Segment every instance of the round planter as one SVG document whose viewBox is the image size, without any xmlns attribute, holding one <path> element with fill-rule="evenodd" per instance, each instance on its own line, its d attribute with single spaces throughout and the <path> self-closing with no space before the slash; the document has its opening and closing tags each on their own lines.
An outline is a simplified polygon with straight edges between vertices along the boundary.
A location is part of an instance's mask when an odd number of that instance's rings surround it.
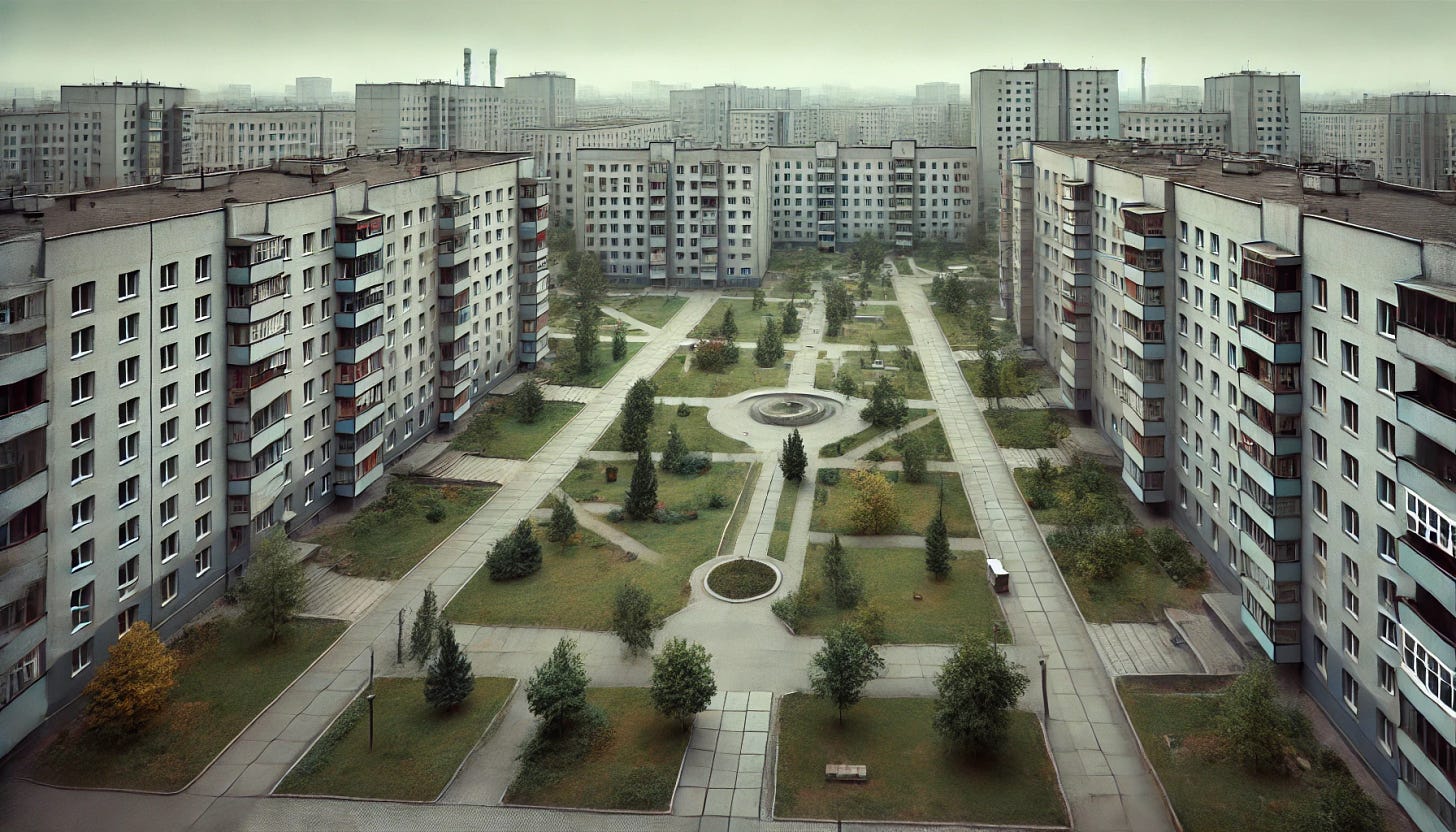
<svg viewBox="0 0 1456 832">
<path fill-rule="evenodd" d="M 730 603 L 748 603 L 766 598 L 774 594 L 781 584 L 783 579 L 782 574 L 778 567 L 768 560 L 757 558 L 734 558 L 724 560 L 712 567 L 703 577 L 703 587 L 707 594 L 718 600 Z M 720 569 L 744 561 L 765 567 L 773 573 L 773 580 L 771 585 L 766 591 L 750 597 L 740 598 L 733 598 L 725 596 L 715 591 L 710 584 L 709 579 L 714 572 Z"/>
</svg>

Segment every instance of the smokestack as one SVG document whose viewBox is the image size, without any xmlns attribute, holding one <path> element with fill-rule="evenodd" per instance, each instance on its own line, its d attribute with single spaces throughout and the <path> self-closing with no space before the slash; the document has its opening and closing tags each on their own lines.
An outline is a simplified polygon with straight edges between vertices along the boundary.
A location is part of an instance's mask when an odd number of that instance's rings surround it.
<svg viewBox="0 0 1456 832">
<path fill-rule="evenodd" d="M 1145 107 L 1147 103 L 1146 92 L 1146 57 L 1141 57 L 1140 86 L 1140 104 Z"/>
<path fill-rule="evenodd" d="M 471 85 L 472 53 L 470 48 L 465 48 L 463 53 L 464 67 L 464 85 L 467 86 Z"/>
<path fill-rule="evenodd" d="M 491 86 L 496 86 L 497 49 L 491 48 L 489 51 L 489 80 Z"/>
</svg>

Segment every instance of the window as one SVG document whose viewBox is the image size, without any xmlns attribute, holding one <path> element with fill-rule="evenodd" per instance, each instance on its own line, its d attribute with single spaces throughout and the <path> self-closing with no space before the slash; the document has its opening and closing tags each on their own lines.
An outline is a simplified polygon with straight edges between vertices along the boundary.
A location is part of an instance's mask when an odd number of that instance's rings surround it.
<svg viewBox="0 0 1456 832">
<path fill-rule="evenodd" d="M 93 521 L 95 500 L 94 496 L 89 496 L 71 505 L 72 532 Z"/>
<path fill-rule="evenodd" d="M 1378 633 L 1380 640 L 1392 647 L 1398 647 L 1399 639 L 1399 631 L 1397 621 L 1384 613 L 1377 614 L 1378 628 Z"/>
<path fill-rule="evenodd" d="M 204 370 L 194 374 L 194 394 L 200 396 L 209 393 L 211 388 L 210 379 L 211 381 L 210 370 Z"/>
<path fill-rule="evenodd" d="M 74 677 L 82 672 L 91 665 L 93 658 L 93 640 L 89 639 L 71 651 L 71 676 Z"/>
<path fill-rule="evenodd" d="M 1341 286 L 1341 309 L 1342 317 L 1349 321 L 1359 321 L 1359 292 L 1353 288 Z"/>
<path fill-rule="evenodd" d="M 94 581 L 70 593 L 70 608 L 72 632 L 78 631 L 91 623 L 92 619 L 94 598 Z"/>
<path fill-rule="evenodd" d="M 1359 470 L 1359 460 L 1348 452 L 1341 451 L 1341 467 L 1342 477 L 1348 482 L 1354 485 L 1358 486 L 1360 477 Z"/>
<path fill-rule="evenodd" d="M 1359 598 L 1347 585 L 1342 588 L 1342 593 L 1344 609 L 1353 617 L 1358 620 L 1359 616 Z"/>
<path fill-rule="evenodd" d="M 1395 459 L 1395 425 L 1377 417 L 1376 421 L 1377 435 L 1377 447 L 1380 452 L 1391 459 Z"/>
<path fill-rule="evenodd" d="M 134 432 L 121 438 L 118 443 L 118 464 L 123 465 L 127 464 L 135 460 L 139 454 L 139 432 Z"/>
<path fill-rule="evenodd" d="M 1311 431 L 1313 457 L 1315 462 L 1322 465 L 1327 465 L 1328 447 L 1327 439 L 1321 434 L 1315 431 Z"/>
<path fill-rule="evenodd" d="M 1395 724 L 1381 712 L 1377 712 L 1377 732 L 1378 740 L 1387 755 L 1393 755 L 1396 744 L 1396 731 Z M 1381 682 L 1382 688 L 1384 687 L 1385 679 L 1382 675 Z M 1393 670 L 1391 676 L 1392 684 L 1394 679 Z"/>
<path fill-rule="evenodd" d="M 164 386 L 159 390 L 158 397 L 158 410 L 164 412 L 173 408 L 177 405 L 177 384 L 174 382 Z"/>
<path fill-rule="evenodd" d="M 1358 684 L 1354 678 L 1349 672 L 1342 670 L 1342 691 L 1345 704 L 1353 713 L 1358 713 L 1359 703 L 1359 689 Z"/>
<path fill-rule="evenodd" d="M 195 428 L 201 428 L 211 424 L 211 403 L 205 403 L 194 408 L 194 424 Z"/>
<path fill-rule="evenodd" d="M 1383 527 L 1376 526 L 1377 555 L 1386 561 L 1393 564 L 1397 562 L 1397 549 L 1395 536 Z"/>
<path fill-rule="evenodd" d="M 134 516 L 118 525 L 118 549 L 123 549 L 137 542 L 140 537 L 140 518 Z"/>
<path fill-rule="evenodd" d="M 74 359 L 82 357 L 94 351 L 94 338 L 95 332 L 94 327 L 88 326 L 71 334 L 71 358 Z"/>
<path fill-rule="evenodd" d="M 138 421 L 139 417 L 139 398 L 133 398 L 122 402 L 118 405 L 117 412 L 118 427 L 123 427 L 131 425 Z"/>
<path fill-rule="evenodd" d="M 178 574 L 175 569 L 165 575 L 161 582 L 161 605 L 165 606 L 170 602 L 176 598 L 178 591 Z"/>
<path fill-rule="evenodd" d="M 1397 306 L 1377 299 L 1376 303 L 1377 323 L 1377 329 L 1380 335 L 1389 338 L 1395 338 L 1396 334 Z"/>
<path fill-rule="evenodd" d="M 75 572 L 90 565 L 94 562 L 94 540 L 89 538 L 70 550 L 70 571 Z"/>
<path fill-rule="evenodd" d="M 132 476 L 120 482 L 117 487 L 118 498 L 117 499 L 117 508 L 123 508 L 130 505 L 139 499 L 139 490 L 140 480 L 139 476 Z"/>
<path fill-rule="evenodd" d="M 1312 484 L 1313 494 L 1312 493 L 1313 510 L 1322 518 L 1328 518 L 1328 495 L 1326 489 L 1317 482 Z"/>
<path fill-rule="evenodd" d="M 1389 509 L 1394 509 L 1394 504 L 1396 491 L 1395 486 L 1395 482 L 1383 473 L 1376 472 L 1377 500 L 1384 506 Z"/>
<path fill-rule="evenodd" d="M 1316 668 L 1322 677 L 1327 678 L 1328 674 L 1327 655 L 1328 649 L 1324 642 L 1316 636 L 1313 641 L 1314 647 L 1314 663 Z"/>
<path fill-rule="evenodd" d="M 195 539 L 200 540 L 208 536 L 211 532 L 211 514 L 205 514 L 195 519 L 194 524 Z"/>
<path fill-rule="evenodd" d="M 1316 328 L 1313 331 L 1314 340 L 1313 351 L 1313 356 L 1314 360 L 1324 363 L 1328 362 L 1327 351 L 1328 339 L 1326 331 Z"/>
<path fill-rule="evenodd" d="M 1341 368 L 1344 375 L 1353 380 L 1359 380 L 1359 346 L 1341 340 Z"/>
<path fill-rule="evenodd" d="M 139 378 L 139 358 L 135 357 L 131 357 L 119 361 L 117 366 L 118 380 L 118 386 L 124 387 L 137 382 Z"/>
<path fill-rule="evenodd" d="M 161 462 L 159 466 L 159 480 L 162 485 L 168 485 L 177 478 L 177 456 L 171 456 Z"/>
<path fill-rule="evenodd" d="M 76 446 L 91 440 L 94 435 L 94 416 L 87 416 L 71 424 L 71 438 L 70 445 Z"/>
<path fill-rule="evenodd" d="M 164 526 L 176 521 L 177 515 L 178 500 L 176 495 L 172 495 L 164 500 L 159 507 L 159 523 Z"/>
<path fill-rule="evenodd" d="M 1359 412 L 1358 405 L 1348 399 L 1341 398 L 1341 420 L 1342 428 L 1354 436 L 1358 436 L 1359 430 Z"/>
<path fill-rule="evenodd" d="M 196 258 L 194 266 L 194 274 L 195 282 L 201 283 L 211 279 L 211 255 L 205 255 L 200 257 Z"/>
<path fill-rule="evenodd" d="M 196 298 L 194 303 L 195 321 L 201 321 L 211 318 L 211 297 L 206 295 Z"/>
<path fill-rule="evenodd" d="M 71 315 L 75 316 L 88 313 L 94 310 L 95 296 L 95 281 L 89 281 L 72 287 L 71 298 Z"/>
<path fill-rule="evenodd" d="M 71 393 L 70 404 L 75 405 L 90 400 L 94 395 L 95 381 L 94 372 L 87 372 L 71 379 Z"/>
<path fill-rule="evenodd" d="M 200 359 L 205 358 L 211 355 L 211 347 L 210 334 L 205 333 L 197 336 L 194 340 L 194 354 L 195 358 Z"/>
<path fill-rule="evenodd" d="M 1378 391 L 1392 398 L 1395 396 L 1395 365 L 1391 362 L 1377 358 L 1375 363 L 1376 369 L 1376 387 Z"/>
<path fill-rule="evenodd" d="M 1312 276 L 1313 288 L 1313 292 L 1312 305 L 1317 309 L 1323 310 L 1327 309 L 1328 299 L 1328 286 L 1325 278 L 1317 276 Z"/>
<path fill-rule="evenodd" d="M 1358 662 L 1359 658 L 1360 645 L 1358 637 L 1352 632 L 1348 626 L 1342 624 L 1342 644 L 1343 650 L 1353 662 Z"/>
<path fill-rule="evenodd" d="M 127 596 L 138 585 L 139 569 L 139 554 L 129 559 L 118 567 L 118 590 L 121 597 Z"/>
<path fill-rule="evenodd" d="M 140 275 L 139 271 L 132 271 L 118 275 L 118 291 L 117 293 L 118 301 L 126 301 L 137 297 L 139 293 L 139 279 Z"/>
<path fill-rule="evenodd" d="M 211 495 L 211 482 L 210 478 L 204 478 L 194 483 L 194 490 L 195 504 L 200 504 L 210 499 Z"/>
<path fill-rule="evenodd" d="M 164 291 L 175 289 L 178 284 L 178 263 L 174 261 L 163 265 L 160 270 L 159 281 L 159 290 Z"/>
<path fill-rule="evenodd" d="M 1342 555 L 1342 572 L 1343 578 L 1357 588 L 1360 583 L 1360 573 L 1359 564 L 1347 555 Z"/>
<path fill-rule="evenodd" d="M 89 450 L 71 460 L 71 484 L 74 485 L 94 476 L 94 452 Z"/>
<path fill-rule="evenodd" d="M 165 372 L 173 370 L 178 366 L 178 353 L 176 344 L 168 344 L 160 348 L 159 355 L 160 372 Z"/>
<path fill-rule="evenodd" d="M 205 547 L 194 555 L 195 575 L 199 577 L 208 571 L 212 568 L 212 546 Z"/>
<path fill-rule="evenodd" d="M 199 466 L 207 463 L 211 461 L 211 439 L 205 439 L 195 444 L 194 451 L 195 465 Z"/>
<path fill-rule="evenodd" d="M 1323 414 L 1327 409 L 1327 389 L 1325 385 L 1317 381 L 1312 381 L 1312 409 Z"/>
<path fill-rule="evenodd" d="M 177 304 L 171 304 L 163 305 L 159 310 L 159 330 L 164 331 L 175 329 L 178 325 Z"/>
</svg>

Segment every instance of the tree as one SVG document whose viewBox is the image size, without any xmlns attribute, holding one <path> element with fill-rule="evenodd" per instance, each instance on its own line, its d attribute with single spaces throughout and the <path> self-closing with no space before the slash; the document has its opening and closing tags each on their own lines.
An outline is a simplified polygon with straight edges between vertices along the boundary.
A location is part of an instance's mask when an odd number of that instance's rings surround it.
<svg viewBox="0 0 1456 832">
<path fill-rule="evenodd" d="M 736 354 L 736 346 L 726 341 L 717 338 L 698 341 L 694 349 L 693 362 L 695 369 L 704 372 L 716 373 L 724 371 L 730 363 L 729 359 L 730 347 Z"/>
<path fill-rule="evenodd" d="M 807 468 L 808 460 L 804 444 L 799 432 L 796 427 L 783 442 L 781 452 L 779 456 L 779 465 L 785 480 L 801 481 Z"/>
<path fill-rule="evenodd" d="M 650 452 L 647 448 L 639 449 L 636 463 L 625 500 L 624 513 L 628 519 L 640 521 L 650 519 L 656 510 L 657 498 L 657 478 Z"/>
<path fill-rule="evenodd" d="M 739 330 L 735 320 L 734 309 L 730 304 L 725 309 L 719 329 L 719 333 L 723 339 L 730 342 L 736 340 Z"/>
<path fill-rule="evenodd" d="M 605 298 L 609 287 L 599 259 L 595 254 L 586 253 L 582 257 L 569 287 L 574 293 L 573 304 L 579 312 L 592 310 L 594 319 L 599 313 L 597 309 Z"/>
<path fill-rule="evenodd" d="M 784 336 L 790 336 L 797 335 L 801 332 L 802 323 L 795 302 L 791 299 L 789 303 L 785 305 L 782 317 L 782 322 L 781 331 Z"/>
<path fill-rule="evenodd" d="M 857 288 L 858 299 L 862 302 L 867 301 L 872 297 L 872 286 L 870 276 L 864 275 L 858 283 Z"/>
<path fill-rule="evenodd" d="M 881 376 L 871 390 L 869 403 L 861 410 L 861 418 L 877 427 L 899 429 L 907 423 L 909 416 L 908 404 L 905 397 L 887 376 Z"/>
<path fill-rule="evenodd" d="M 433 707 L 442 710 L 453 710 L 463 703 L 473 690 L 475 682 L 471 663 L 456 638 L 453 626 L 449 621 L 442 618 L 438 623 L 437 639 L 439 644 L 438 658 L 428 668 L 424 686 L 424 696 L 427 703 Z"/>
<path fill-rule="evenodd" d="M 863 583 L 844 558 L 844 549 L 837 533 L 825 553 L 822 566 L 823 578 L 835 606 L 840 609 L 852 609 L 859 604 L 863 596 Z"/>
<path fill-rule="evenodd" d="M 760 288 L 755 288 L 752 295 L 751 306 L 752 311 L 758 311 L 764 308 L 767 303 L 764 291 Z"/>
<path fill-rule="evenodd" d="M 629 578 L 618 589 L 615 595 L 612 629 L 634 656 L 653 647 L 655 631 L 661 628 L 663 621 L 654 609 L 653 599 L 648 592 Z"/>
<path fill-rule="evenodd" d="M 276 529 L 261 538 L 255 546 L 240 591 L 245 621 L 266 631 L 271 641 L 276 642 L 294 616 L 302 607 L 307 586 L 304 568 L 301 561 L 295 557 L 294 544 L 280 531 Z"/>
<path fill-rule="evenodd" d="M 623 404 L 620 434 L 620 447 L 622 451 L 637 452 L 648 447 L 648 438 L 652 422 L 655 416 L 655 389 L 649 380 L 639 378 L 632 385 Z"/>
<path fill-rule="evenodd" d="M 668 640 L 661 652 L 654 657 L 650 693 L 654 708 L 666 718 L 682 721 L 686 728 L 694 715 L 706 709 L 717 690 L 711 663 L 712 656 L 701 644 L 688 642 L 680 637 Z"/>
<path fill-rule="evenodd" d="M 560 543 L 564 549 L 578 528 L 578 521 L 574 511 L 565 499 L 558 499 L 553 507 L 547 530 L 547 540 Z"/>
<path fill-rule="evenodd" d="M 825 286 L 825 295 L 826 335 L 832 337 L 841 335 L 843 324 L 853 319 L 854 304 L 841 280 L 831 280 Z"/>
<path fill-rule="evenodd" d="M 628 349 L 628 343 L 626 339 L 626 329 L 625 325 L 619 323 L 614 329 L 612 343 L 612 358 L 613 362 L 619 362 L 623 360 L 627 357 Z"/>
<path fill-rule="evenodd" d="M 951 552 L 946 524 L 945 523 L 942 510 L 937 512 L 926 533 L 926 568 L 936 580 L 944 580 L 951 572 Z"/>
<path fill-rule="evenodd" d="M 683 465 L 689 454 L 689 450 L 675 424 L 669 425 L 667 442 L 662 453 L 661 466 L 662 470 L 677 473 L 682 473 Z"/>
<path fill-rule="evenodd" d="M 900 442 L 900 448 L 902 459 L 902 479 L 908 483 L 921 483 L 926 480 L 928 468 L 928 449 L 924 440 L 912 433 L 903 436 Z"/>
<path fill-rule="evenodd" d="M 933 720 L 934 729 L 948 740 L 960 744 L 969 751 L 987 752 L 996 750 L 1004 741 L 1007 732 L 1009 712 L 1029 685 L 1029 679 L 1007 659 L 1004 653 L 988 640 L 967 639 L 945 663 L 936 678 L 937 697 Z"/>
<path fill-rule="evenodd" d="M 1002 378 L 998 355 L 994 350 L 982 349 L 980 353 L 980 359 L 977 379 L 981 397 L 991 401 L 994 407 L 999 407 L 1002 394 Z"/>
<path fill-rule="evenodd" d="M 966 308 L 969 300 L 968 293 L 968 288 L 963 280 L 959 276 L 951 275 L 942 281 L 939 293 L 939 304 L 948 312 L 954 315 L 960 315 Z"/>
<path fill-rule="evenodd" d="M 574 331 L 573 344 L 576 356 L 576 374 L 580 377 L 589 376 L 596 367 L 597 329 L 599 311 L 595 306 L 584 309 L 579 309 Z"/>
<path fill-rule="evenodd" d="M 526 686 L 526 697 L 529 711 L 540 720 L 542 732 L 548 735 L 560 735 L 587 709 L 586 692 L 589 682 L 582 657 L 574 639 L 564 638 L 559 641 L 546 661 L 536 669 Z"/>
<path fill-rule="evenodd" d="M 535 536 L 530 519 L 522 519 L 510 534 L 495 543 L 487 557 L 486 564 L 490 579 L 496 581 L 513 580 L 533 574 L 541 568 L 541 547 Z"/>
<path fill-rule="evenodd" d="M 851 374 L 846 366 L 842 366 L 835 377 L 835 390 L 846 397 L 853 397 L 859 394 L 859 385 Z"/>
<path fill-rule="evenodd" d="M 899 511 L 890 484 L 883 475 L 877 471 L 853 470 L 846 476 L 855 490 L 855 503 L 851 513 L 851 522 L 856 534 L 874 535 L 891 533 L 899 523 Z"/>
<path fill-rule="evenodd" d="M 1217 721 L 1219 733 L 1227 741 L 1230 755 L 1245 768 L 1258 773 L 1278 773 L 1286 770 L 1286 751 L 1293 725 L 1289 710 L 1279 700 L 1270 662 L 1257 660 L 1248 664 L 1244 672 L 1221 694 Z"/>
<path fill-rule="evenodd" d="M 810 673 L 811 689 L 815 695 L 828 700 L 835 705 L 841 726 L 845 709 L 857 703 L 862 697 L 865 686 L 884 672 L 885 661 L 854 627 L 841 624 L 826 635 L 824 645 L 813 657 Z"/>
<path fill-rule="evenodd" d="M 177 659 L 146 622 L 136 621 L 109 650 L 108 657 L 82 692 L 88 699 L 85 710 L 85 724 L 87 728 L 112 741 L 119 741 L 135 735 L 166 707 L 171 690 L 176 686 Z"/>
<path fill-rule="evenodd" d="M 784 358 L 784 350 L 782 338 L 777 321 L 770 317 L 765 322 L 756 344 L 754 355 L 756 365 L 761 368 L 771 368 Z"/>
<path fill-rule="evenodd" d="M 432 585 L 428 585 L 416 613 L 411 630 L 408 652 L 409 657 L 424 666 L 434 654 L 437 647 L 436 639 L 439 614 L 437 597 Z"/>
<path fill-rule="evenodd" d="M 880 350 L 876 339 L 870 337 L 869 344 L 868 356 L 871 363 L 880 359 Z"/>
<path fill-rule="evenodd" d="M 530 424 L 535 422 L 545 409 L 545 398 L 540 384 L 534 376 L 527 376 L 524 382 L 513 395 L 512 402 L 517 420 L 524 424 Z"/>
</svg>

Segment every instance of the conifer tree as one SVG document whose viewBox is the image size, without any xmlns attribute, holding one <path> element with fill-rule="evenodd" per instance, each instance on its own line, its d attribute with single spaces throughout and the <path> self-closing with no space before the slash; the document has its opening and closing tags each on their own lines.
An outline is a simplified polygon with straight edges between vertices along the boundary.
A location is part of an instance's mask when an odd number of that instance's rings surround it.
<svg viewBox="0 0 1456 832">
<path fill-rule="evenodd" d="M 804 444 L 799 432 L 796 427 L 784 440 L 779 458 L 779 466 L 786 480 L 802 481 L 807 468 L 808 460 Z"/>
<path fill-rule="evenodd" d="M 421 603 L 417 609 L 411 631 L 408 652 L 409 657 L 424 666 L 433 656 L 437 647 L 436 640 L 439 616 L 437 596 L 432 585 L 426 587 Z"/>
<path fill-rule="evenodd" d="M 633 383 L 624 402 L 622 412 L 622 424 L 620 430 L 620 450 L 635 453 L 647 447 L 651 424 L 655 416 L 655 389 L 649 380 L 639 378 Z"/>
<path fill-rule="evenodd" d="M 552 511 L 548 526 L 547 535 L 549 541 L 561 543 L 563 550 L 578 528 L 578 522 L 574 511 L 564 499 L 558 499 Z"/>
<path fill-rule="evenodd" d="M 639 452 L 627 493 L 624 511 L 627 518 L 633 520 L 645 520 L 651 518 L 656 510 L 657 498 L 657 477 L 649 450 L 644 447 Z"/>
<path fill-rule="evenodd" d="M 439 656 L 430 666 L 425 679 L 424 694 L 427 703 L 440 710 L 453 710 L 463 703 L 473 690 L 475 682 L 471 663 L 457 640 L 451 622 L 442 618 L 438 623 Z"/>
<path fill-rule="evenodd" d="M 765 323 L 756 345 L 754 355 L 756 365 L 761 368 L 772 368 L 784 357 L 784 347 L 778 324 L 773 318 L 769 318 Z"/>
</svg>

